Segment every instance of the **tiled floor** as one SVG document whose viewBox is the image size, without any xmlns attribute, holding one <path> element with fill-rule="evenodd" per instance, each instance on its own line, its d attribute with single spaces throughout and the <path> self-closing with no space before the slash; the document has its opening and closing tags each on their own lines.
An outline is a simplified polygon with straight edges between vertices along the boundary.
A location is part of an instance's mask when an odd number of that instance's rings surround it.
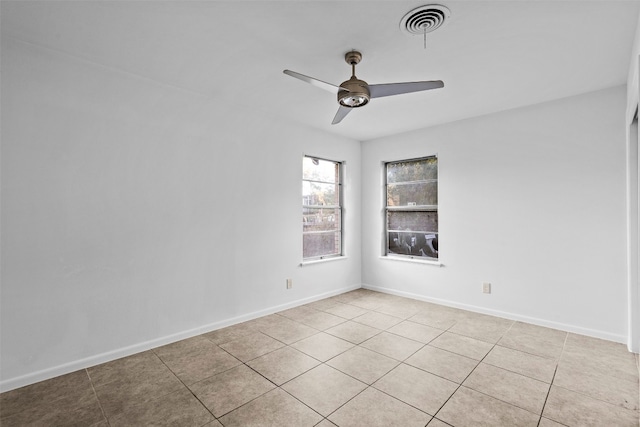
<svg viewBox="0 0 640 427">
<path fill-rule="evenodd" d="M 0 395 L 0 424 L 4 427 L 19 425 L 93 426 L 150 425 L 195 426 L 403 426 L 541 426 L 639 426 L 638 358 L 627 351 L 624 345 L 522 323 L 360 289 L 63 376 L 18 389 Z"/>
</svg>

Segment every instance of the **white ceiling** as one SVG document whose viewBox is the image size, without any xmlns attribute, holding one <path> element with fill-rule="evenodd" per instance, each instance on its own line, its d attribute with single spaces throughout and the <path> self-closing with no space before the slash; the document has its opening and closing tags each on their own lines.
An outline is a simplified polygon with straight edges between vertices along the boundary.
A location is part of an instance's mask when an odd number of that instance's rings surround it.
<svg viewBox="0 0 640 427">
<path fill-rule="evenodd" d="M 640 1 L 541 1 L 533 0 L 503 1 L 281 1 L 257 1 L 89 1 L 1 2 L 2 34 L 169 85 L 217 99 L 239 115 L 245 107 L 266 115 L 285 117 L 293 121 L 360 141 L 624 84 L 627 77 L 632 46 L 640 9 Z M 350 77 L 350 68 L 344 61 L 344 52 L 354 49 L 362 51 L 364 59 L 357 68 L 358 77 L 372 84 L 424 80 L 444 80 L 444 89 L 371 100 L 368 106 L 352 112 L 341 124 L 330 125 L 337 108 L 336 96 L 281 73 L 286 68 L 336 84 Z M 399 30 L 399 23 L 405 12 L 430 2 L 444 4 L 452 11 L 447 25 L 428 35 L 426 51 L 421 36 L 409 36 Z"/>
</svg>

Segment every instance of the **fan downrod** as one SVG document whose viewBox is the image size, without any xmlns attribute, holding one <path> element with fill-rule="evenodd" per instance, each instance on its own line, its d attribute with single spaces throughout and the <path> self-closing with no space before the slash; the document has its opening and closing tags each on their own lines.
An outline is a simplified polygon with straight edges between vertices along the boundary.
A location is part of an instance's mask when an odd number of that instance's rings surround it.
<svg viewBox="0 0 640 427">
<path fill-rule="evenodd" d="M 341 83 L 337 98 L 340 105 L 347 108 L 355 108 L 364 106 L 370 101 L 370 93 L 366 82 L 357 78 L 355 75 L 355 66 L 362 60 L 362 55 L 360 52 L 353 50 L 345 54 L 345 61 L 352 67 L 352 75 L 350 79 L 342 83 Z"/>
</svg>

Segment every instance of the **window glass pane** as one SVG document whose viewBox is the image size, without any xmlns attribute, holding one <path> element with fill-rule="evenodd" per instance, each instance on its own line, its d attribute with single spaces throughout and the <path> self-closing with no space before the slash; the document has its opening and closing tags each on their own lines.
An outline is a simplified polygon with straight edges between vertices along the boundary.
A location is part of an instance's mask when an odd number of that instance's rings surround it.
<svg viewBox="0 0 640 427">
<path fill-rule="evenodd" d="M 430 158 L 394 163 L 387 163 L 387 183 L 391 183 L 415 181 L 430 179 L 437 179 L 437 157 L 430 157 Z"/>
<path fill-rule="evenodd" d="M 413 211 L 409 212 L 403 211 L 387 211 L 387 227 L 389 231 L 393 231 L 420 232 L 424 233 L 429 232 L 438 232 L 438 213 L 434 211 L 428 211 L 424 212 L 418 211 Z"/>
<path fill-rule="evenodd" d="M 341 226 L 340 209 L 328 209 L 324 208 L 320 209 L 310 208 L 303 207 L 303 232 L 330 230 L 340 230 Z"/>
<path fill-rule="evenodd" d="M 335 206 L 339 205 L 339 184 L 329 184 L 307 181 L 303 181 L 303 205 L 330 205 Z"/>
<path fill-rule="evenodd" d="M 330 232 L 324 233 L 303 234 L 303 258 L 309 258 L 330 255 L 337 255 L 341 254 L 341 239 L 340 232 Z"/>
<path fill-rule="evenodd" d="M 320 159 L 308 157 L 303 157 L 303 179 L 327 182 L 339 182 L 338 177 L 339 163 Z"/>
<path fill-rule="evenodd" d="M 419 233 L 397 232 L 390 232 L 388 235 L 388 241 L 389 245 L 388 249 L 388 253 L 397 254 L 417 256 L 422 256 L 434 258 L 438 258 L 438 233 Z"/>
<path fill-rule="evenodd" d="M 341 164 L 337 162 L 304 156 L 303 161 L 302 219 L 303 225 L 303 258 L 306 259 L 327 256 L 341 255 L 342 251 L 341 243 L 342 235 L 341 230 L 342 226 L 341 211 L 341 189 L 340 182 Z"/>
<path fill-rule="evenodd" d="M 412 206 L 437 205 L 437 181 L 433 181 L 431 182 L 421 182 L 406 184 L 389 184 L 387 187 L 387 206 Z"/>
</svg>

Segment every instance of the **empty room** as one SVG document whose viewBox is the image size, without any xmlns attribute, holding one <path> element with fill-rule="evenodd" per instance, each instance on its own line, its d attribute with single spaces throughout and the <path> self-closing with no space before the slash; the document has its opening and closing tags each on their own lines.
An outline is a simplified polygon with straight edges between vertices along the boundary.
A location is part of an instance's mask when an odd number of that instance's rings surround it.
<svg viewBox="0 0 640 427">
<path fill-rule="evenodd" d="M 402 427 L 485 426 L 639 426 L 640 339 L 638 117 L 640 93 L 640 0 L 335 1 L 0 1 L 0 96 L 0 426 L 398 426 Z"/>
</svg>

